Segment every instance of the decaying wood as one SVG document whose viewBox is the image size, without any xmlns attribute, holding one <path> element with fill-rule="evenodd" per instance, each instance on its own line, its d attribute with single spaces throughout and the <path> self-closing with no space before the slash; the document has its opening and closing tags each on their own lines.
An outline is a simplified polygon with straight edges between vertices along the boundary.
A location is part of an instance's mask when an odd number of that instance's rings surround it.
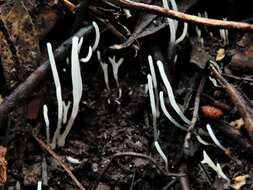
<svg viewBox="0 0 253 190">
<path fill-rule="evenodd" d="M 4 121 L 5 119 L 12 110 L 25 103 L 25 100 L 32 94 L 35 89 L 39 87 L 40 83 L 44 80 L 49 70 L 49 62 L 50 61 L 46 60 L 42 62 L 42 63 L 29 77 L 14 90 L 13 91 L 9 96 L 5 97 L 4 101 L 0 104 L 0 126 L 4 125 Z M 60 61 L 65 59 L 70 48 L 72 43 L 72 37 L 70 37 L 54 51 L 54 54 L 56 62 L 60 62 Z M 92 26 L 88 26 L 79 30 L 79 31 L 74 35 L 79 37 L 83 36 L 88 35 L 93 31 L 93 27 Z"/>
<path fill-rule="evenodd" d="M 185 22 L 192 23 L 198 25 L 200 25 L 212 27 L 216 27 L 230 29 L 237 29 L 244 30 L 253 31 L 253 25 L 251 24 L 240 22 L 228 21 L 213 19 L 205 18 L 187 14 L 177 11 L 160 7 L 155 5 L 150 5 L 143 3 L 134 2 L 129 0 L 108 0 L 111 2 L 123 8 L 124 8 L 143 11 L 163 16 L 174 18 Z"/>
</svg>

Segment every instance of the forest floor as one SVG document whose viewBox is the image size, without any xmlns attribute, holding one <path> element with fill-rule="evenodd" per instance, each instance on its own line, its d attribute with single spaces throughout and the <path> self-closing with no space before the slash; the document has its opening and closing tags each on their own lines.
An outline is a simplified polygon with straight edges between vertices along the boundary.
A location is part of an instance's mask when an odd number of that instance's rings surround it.
<svg viewBox="0 0 253 190">
<path fill-rule="evenodd" d="M 42 189 L 57 190 L 93 189 L 98 190 L 141 190 L 192 189 L 196 190 L 211 189 L 253 189 L 253 98 L 253 24 L 250 0 L 243 1 L 231 0 L 207 2 L 203 0 L 177 1 L 168 1 L 171 12 L 161 8 L 166 1 L 154 0 L 117 0 L 101 1 L 51 0 L 40 2 L 34 0 L 0 1 L 0 129 L 0 189 L 19 190 L 39 189 L 42 182 Z M 63 147 L 57 135 L 56 146 L 52 143 L 57 126 L 61 126 L 60 136 L 68 125 L 72 126 Z M 48 41 L 52 44 L 58 74 L 54 71 L 52 61 L 48 60 L 50 52 Z M 174 15 L 175 20 L 164 17 Z M 75 44 L 74 36 L 79 37 Z M 57 83 L 57 74 L 61 87 Z M 90 53 L 91 57 L 83 60 Z"/>
</svg>

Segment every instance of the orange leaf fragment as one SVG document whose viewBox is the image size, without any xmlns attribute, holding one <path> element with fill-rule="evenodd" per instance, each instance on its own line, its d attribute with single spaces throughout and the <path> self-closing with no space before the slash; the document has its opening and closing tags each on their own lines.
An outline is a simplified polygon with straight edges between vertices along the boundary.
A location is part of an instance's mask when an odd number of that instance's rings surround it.
<svg viewBox="0 0 253 190">
<path fill-rule="evenodd" d="M 204 117 L 212 119 L 217 119 L 224 115 L 223 111 L 218 108 L 217 108 L 213 106 L 207 105 L 203 105 L 205 106 L 201 106 L 201 111 Z"/>
</svg>

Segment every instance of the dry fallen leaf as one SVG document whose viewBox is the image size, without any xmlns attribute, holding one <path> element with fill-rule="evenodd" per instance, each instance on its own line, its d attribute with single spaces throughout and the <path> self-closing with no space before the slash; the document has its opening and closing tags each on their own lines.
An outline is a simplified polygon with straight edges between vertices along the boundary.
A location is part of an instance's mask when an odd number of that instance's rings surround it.
<svg viewBox="0 0 253 190">
<path fill-rule="evenodd" d="M 230 126 L 231 126 L 236 129 L 242 129 L 240 128 L 244 125 L 244 121 L 241 117 L 240 119 L 235 120 L 231 122 L 230 121 Z"/>
<path fill-rule="evenodd" d="M 216 57 L 216 61 L 220 61 L 224 59 L 225 55 L 225 49 L 223 48 L 219 48 L 221 49 L 218 49 Z"/>
<path fill-rule="evenodd" d="M 247 184 L 247 180 L 251 178 L 250 177 L 249 175 L 243 175 L 241 176 L 237 176 L 232 179 L 231 186 L 234 190 L 240 190 L 243 186 Z"/>
<path fill-rule="evenodd" d="M 5 78 L 7 88 L 11 88 L 18 82 L 25 80 L 30 73 L 36 68 L 39 62 L 40 56 L 40 49 L 39 45 L 40 41 L 45 34 L 50 30 L 55 23 L 58 17 L 55 10 L 51 9 L 47 7 L 37 7 L 38 3 L 33 0 L 26 0 L 20 1 L 12 0 L 8 0 L 0 5 L 0 20 L 1 24 L 0 35 L 0 48 L 1 62 L 3 69 L 3 74 Z M 33 12 L 32 16 L 29 12 Z"/>
<path fill-rule="evenodd" d="M 190 62 L 196 65 L 201 69 L 205 69 L 207 63 L 210 58 L 208 54 L 202 46 L 198 41 L 197 39 L 192 39 L 191 41 L 192 47 L 194 47 L 191 51 L 191 55 Z"/>
<path fill-rule="evenodd" d="M 205 105 L 201 106 L 201 111 L 204 117 L 207 118 L 213 119 L 217 119 L 224 115 L 223 111 L 220 109 L 213 106 L 208 105 Z"/>
<path fill-rule="evenodd" d="M 36 31 L 31 17 L 30 17 L 29 13 L 23 3 L 18 3 L 14 1 L 9 1 L 0 6 L 0 17 L 3 23 L 5 31 L 6 31 L 5 38 L 9 44 L 9 46 L 14 46 L 12 53 L 14 60 L 15 68 L 18 68 L 19 72 L 17 73 L 21 76 L 17 77 L 22 80 L 26 77 L 26 73 L 30 71 L 34 68 L 34 64 L 36 64 L 40 54 L 39 45 L 36 41 L 37 36 L 35 35 Z M 3 64 L 5 66 L 4 61 Z"/>
</svg>

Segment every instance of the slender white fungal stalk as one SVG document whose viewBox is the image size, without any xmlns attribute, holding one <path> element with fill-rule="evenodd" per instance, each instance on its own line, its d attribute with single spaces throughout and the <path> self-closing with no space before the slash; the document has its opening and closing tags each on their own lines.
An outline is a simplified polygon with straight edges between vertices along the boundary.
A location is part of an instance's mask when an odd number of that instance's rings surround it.
<svg viewBox="0 0 253 190">
<path fill-rule="evenodd" d="M 195 29 L 197 36 L 199 39 L 202 37 L 202 33 L 198 26 L 196 26 Z"/>
<path fill-rule="evenodd" d="M 176 40 L 176 35 L 178 27 L 178 21 L 176 20 L 172 20 L 174 19 L 167 18 L 167 22 L 169 23 L 170 33 L 170 43 L 173 44 L 177 44 L 184 40 L 185 36 L 186 37 L 188 29 L 188 24 L 186 23 L 184 23 L 183 31 L 179 38 L 177 39 Z M 169 1 L 171 5 L 172 9 L 178 11 L 178 8 L 175 0 L 169 0 Z M 162 1 L 163 3 L 163 7 L 168 9 L 170 8 L 168 2 L 168 0 L 164 0 Z"/>
<path fill-rule="evenodd" d="M 83 43 L 83 37 L 81 37 L 78 43 L 78 52 L 79 54 Z"/>
<path fill-rule="evenodd" d="M 57 127 L 55 131 L 51 145 L 52 148 L 54 149 L 56 146 L 56 142 L 58 137 L 60 133 L 60 130 L 62 126 L 62 116 L 63 112 L 62 99 L 61 86 L 58 74 L 54 57 L 51 44 L 49 43 L 47 43 L 47 48 L 50 64 L 53 75 L 53 77 L 56 89 L 56 93 L 58 105 L 58 114 Z"/>
<path fill-rule="evenodd" d="M 160 98 L 160 104 L 163 112 L 168 119 L 177 127 L 185 131 L 187 131 L 187 128 L 177 122 L 169 113 L 166 108 L 164 100 L 163 92 L 161 90 L 159 94 Z"/>
<path fill-rule="evenodd" d="M 106 63 L 102 61 L 100 51 L 97 51 L 97 55 L 98 61 L 99 61 L 103 71 L 104 76 L 104 80 L 106 85 L 107 90 L 110 91 L 109 83 L 108 70 L 108 64 L 106 64 Z"/>
<path fill-rule="evenodd" d="M 108 58 L 110 62 L 112 65 L 114 79 L 115 79 L 117 87 L 119 88 L 120 87 L 118 77 L 118 72 L 119 68 L 123 62 L 124 60 L 124 58 L 120 58 L 117 62 L 116 59 L 116 57 L 114 56 L 112 57 L 110 57 Z"/>
<path fill-rule="evenodd" d="M 175 24 L 173 20 L 167 17 L 167 22 L 169 23 L 170 35 L 170 42 L 171 44 L 175 44 L 176 38 L 176 31 Z M 161 1 L 163 2 L 163 7 L 169 9 L 168 1 L 166 0 Z"/>
<path fill-rule="evenodd" d="M 68 57 L 66 59 L 66 64 L 69 65 L 70 63 L 70 61 Z"/>
<path fill-rule="evenodd" d="M 95 36 L 96 34 L 94 45 L 93 43 L 92 49 L 94 52 L 97 48 L 100 40 L 100 31 L 98 26 L 96 22 L 94 21 L 93 20 L 92 24 L 95 30 Z"/>
<path fill-rule="evenodd" d="M 175 0 L 169 0 L 172 8 L 173 10 L 178 11 L 178 8 Z M 177 31 L 178 26 L 178 22 L 179 21 L 175 20 L 174 19 L 175 31 Z"/>
<path fill-rule="evenodd" d="M 201 46 L 203 47 L 204 45 L 204 39 L 202 37 L 202 33 L 198 26 L 195 26 L 195 28 L 197 35 L 197 39 Z M 202 14 L 198 13 L 198 16 L 201 17 L 201 15 Z"/>
<path fill-rule="evenodd" d="M 178 44 L 184 40 L 187 34 L 188 30 L 188 23 L 184 23 L 183 31 L 179 38 L 176 40 L 176 44 Z"/>
<path fill-rule="evenodd" d="M 203 140 L 200 136 L 201 135 L 196 135 L 196 137 L 199 142 L 200 143 L 206 146 L 208 146 L 213 145 Z"/>
<path fill-rule="evenodd" d="M 84 63 L 88 62 L 91 58 L 92 56 L 92 52 L 93 52 L 97 49 L 100 39 L 100 31 L 98 26 L 96 22 L 94 21 L 93 20 L 92 24 L 95 30 L 95 40 L 93 46 L 89 46 L 88 53 L 86 57 L 85 58 L 81 58 L 80 61 Z M 78 46 L 78 50 L 79 48 L 78 54 L 79 52 L 80 51 L 83 40 L 83 38 L 81 38 L 79 43 Z"/>
<path fill-rule="evenodd" d="M 42 190 L 42 181 L 38 181 L 37 186 L 37 190 Z"/>
<path fill-rule="evenodd" d="M 203 160 L 200 162 L 203 164 L 208 164 L 209 168 L 210 167 L 215 171 L 217 171 L 216 165 L 214 163 L 208 155 L 204 149 L 203 154 Z"/>
<path fill-rule="evenodd" d="M 46 126 L 46 141 L 49 146 L 50 143 L 50 125 L 48 115 L 48 109 L 47 105 L 43 105 L 43 113 L 44 119 Z"/>
<path fill-rule="evenodd" d="M 124 58 L 120 58 L 116 63 L 116 58 L 115 56 L 111 57 L 113 58 L 109 57 L 109 60 L 112 65 L 114 79 L 115 79 L 117 87 L 119 92 L 118 99 L 120 99 L 122 95 L 122 88 L 121 90 L 118 78 L 118 72 L 119 68 L 123 62 L 124 60 Z"/>
<path fill-rule="evenodd" d="M 156 111 L 155 98 L 153 89 L 153 85 L 152 78 L 150 74 L 149 73 L 147 77 L 148 81 L 148 85 L 150 101 L 152 115 L 152 119 L 154 135 L 154 143 L 155 147 L 162 158 L 164 160 L 165 164 L 166 170 L 168 170 L 168 160 L 164 153 L 163 152 L 158 142 L 158 138 L 157 121 L 157 115 Z"/>
<path fill-rule="evenodd" d="M 80 61 L 85 63 L 89 61 L 91 59 L 93 51 L 91 46 L 89 46 L 88 49 L 88 53 L 86 57 L 85 58 L 81 58 Z M 83 43 L 83 37 L 81 37 L 78 43 L 78 55 L 80 53 L 81 47 Z"/>
<path fill-rule="evenodd" d="M 164 161 L 165 163 L 165 168 L 167 172 L 168 170 L 168 160 L 166 156 L 162 150 L 157 140 L 156 142 L 155 140 L 154 145 L 155 146 L 157 151 L 161 157 Z"/>
<path fill-rule="evenodd" d="M 79 105 L 82 95 L 83 88 L 82 81 L 80 66 L 78 52 L 78 37 L 73 37 L 72 42 L 71 61 L 71 69 L 72 83 L 73 103 L 72 112 L 69 120 L 65 129 L 63 133 L 59 138 L 57 142 L 60 147 L 64 146 L 66 138 L 70 131 L 72 127 L 76 117 L 79 109 Z"/>
<path fill-rule="evenodd" d="M 223 46 L 225 46 L 229 44 L 228 31 L 227 29 L 221 29 L 219 30 L 221 39 L 223 44 Z M 228 19 L 226 18 L 222 19 L 226 21 Z"/>
<path fill-rule="evenodd" d="M 124 12 L 126 16 L 126 18 L 128 18 L 132 17 L 132 15 L 129 9 L 123 9 Z"/>
<path fill-rule="evenodd" d="M 218 163 L 215 165 L 213 161 L 211 159 L 204 150 L 203 152 L 203 160 L 201 162 L 202 164 L 206 164 L 214 170 L 217 174 L 219 178 L 223 178 L 224 179 L 230 184 L 230 180 L 229 179 L 224 173 L 221 168 L 219 163 Z"/>
<path fill-rule="evenodd" d="M 217 168 L 217 171 L 218 177 L 225 179 L 228 183 L 230 183 L 230 179 L 225 175 L 219 163 L 216 164 Z"/>
<path fill-rule="evenodd" d="M 154 129 L 154 140 L 156 141 L 158 140 L 157 127 L 157 115 L 156 110 L 155 99 L 154 95 L 153 86 L 152 78 L 150 74 L 147 75 L 148 82 L 148 86 L 150 101 L 152 116 L 153 125 Z"/>
<path fill-rule="evenodd" d="M 210 124 L 207 124 L 206 127 L 209 134 L 214 143 L 221 149 L 224 151 L 226 151 L 226 148 L 223 146 L 221 144 L 217 138 L 216 137 L 212 129 Z"/>
<path fill-rule="evenodd" d="M 219 87 L 218 83 L 216 79 L 211 77 L 211 76 L 208 77 L 209 79 L 212 83 L 214 87 Z"/>
<path fill-rule="evenodd" d="M 68 112 L 70 107 L 70 103 L 72 102 L 68 101 L 67 105 L 64 100 L 63 102 L 63 122 L 62 120 L 63 124 L 66 124 L 67 120 Z"/>
<path fill-rule="evenodd" d="M 208 18 L 208 14 L 205 10 L 204 12 L 204 17 L 207 18 Z"/>
<path fill-rule="evenodd" d="M 159 101 L 158 88 L 156 76 L 154 65 L 153 60 L 151 55 L 148 55 L 148 60 L 151 74 L 154 88 L 156 101 L 156 110 L 157 116 L 156 114 L 157 118 L 158 118 L 160 114 L 159 111 Z"/>
<path fill-rule="evenodd" d="M 92 51 L 93 53 L 92 48 L 90 45 L 89 48 L 87 56 L 85 58 L 81 58 L 80 61 L 84 63 L 88 62 L 91 58 L 92 56 Z"/>
<path fill-rule="evenodd" d="M 170 100 L 171 105 L 176 112 L 185 123 L 189 125 L 191 124 L 191 121 L 188 119 L 186 117 L 181 110 L 176 102 L 172 89 L 172 88 L 168 79 L 165 73 L 164 69 L 163 64 L 162 62 L 158 60 L 157 63 L 160 74 L 167 91 L 169 100 Z"/>
</svg>

